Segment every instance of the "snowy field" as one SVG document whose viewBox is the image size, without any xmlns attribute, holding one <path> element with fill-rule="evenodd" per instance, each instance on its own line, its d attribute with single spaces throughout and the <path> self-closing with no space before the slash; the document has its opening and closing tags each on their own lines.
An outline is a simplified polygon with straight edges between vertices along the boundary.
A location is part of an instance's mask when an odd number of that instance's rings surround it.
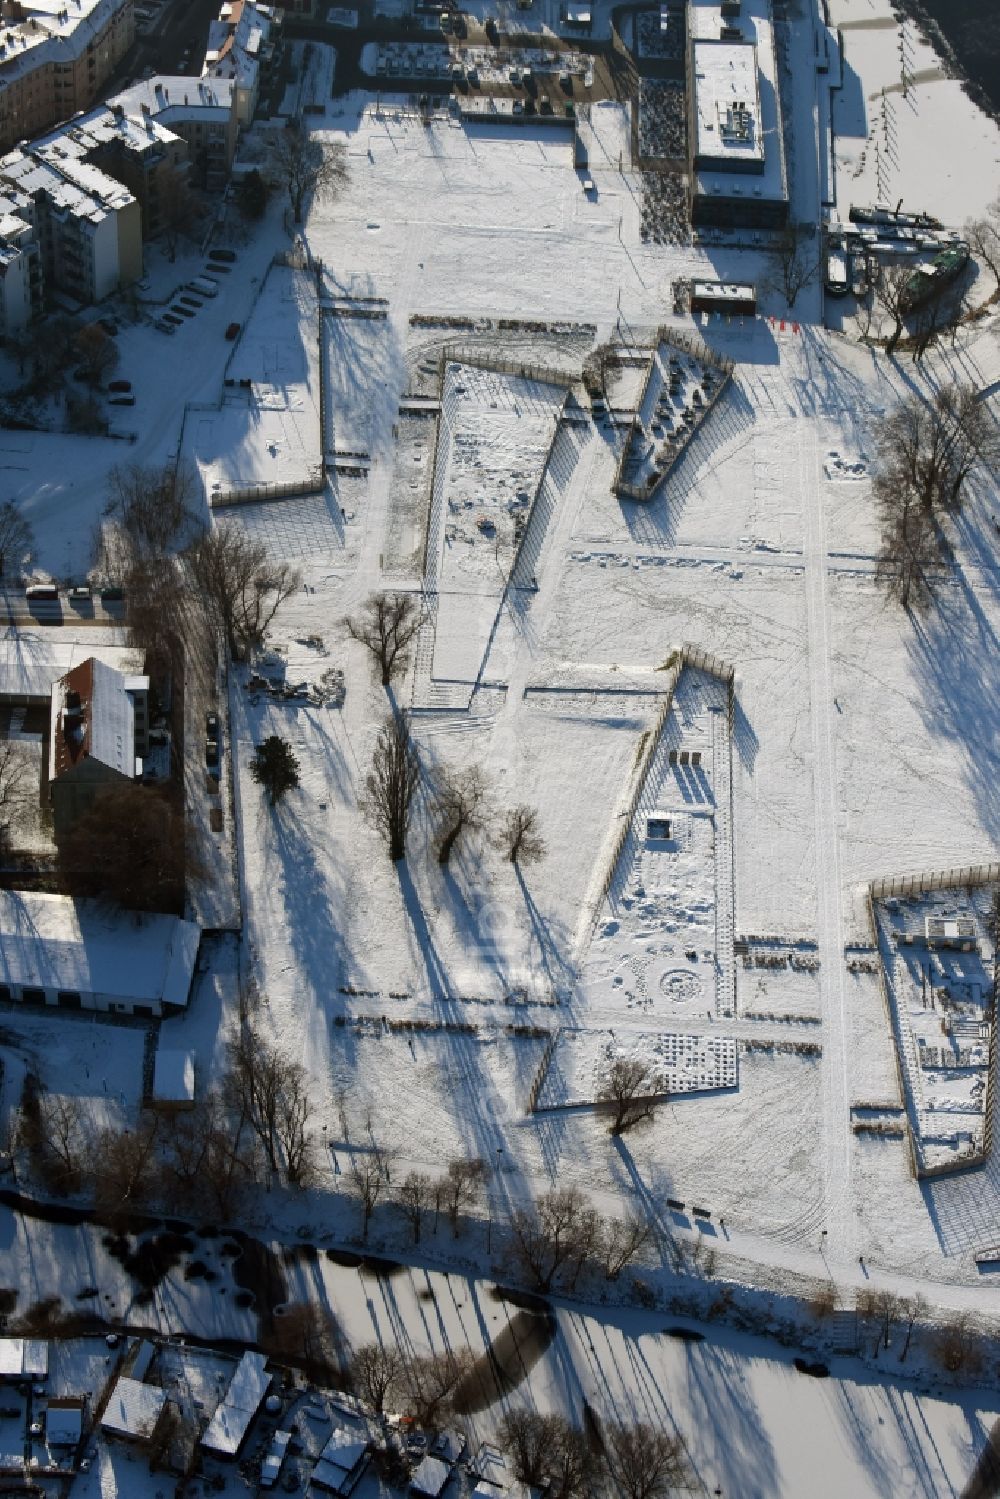
<svg viewBox="0 0 1000 1499">
<path fill-rule="evenodd" d="M 585 133 L 597 195 L 584 194 L 570 134 L 407 119 L 401 101 L 328 100 L 318 133 L 345 146 L 352 176 L 340 199 L 312 203 L 302 232 L 325 277 L 267 268 L 288 243 L 276 205 L 203 319 L 203 362 L 141 323 L 124 333 L 122 372 L 150 393 L 130 461 L 163 461 L 183 438 L 211 485 L 284 478 L 320 456 L 319 360 L 326 373 L 327 484 L 321 493 L 227 512 L 304 576 L 270 633 L 266 666 L 290 684 L 344 684 L 289 701 L 231 674 L 230 742 L 247 942 L 214 946 L 187 1013 L 163 1024 L 163 1039 L 196 1047 L 203 1077 L 218 1071 L 242 976 L 258 982 L 260 1027 L 307 1069 L 323 1178 L 314 1197 L 260 1206 L 282 1231 L 343 1240 L 358 1230 L 337 1095 L 392 1161 L 393 1177 L 473 1153 L 497 1164 L 489 1212 L 574 1183 L 608 1213 L 642 1201 L 660 1216 L 667 1195 L 711 1210 L 719 1277 L 832 1279 L 847 1302 L 868 1281 L 923 1291 L 934 1304 L 990 1310 L 973 1254 L 996 1239 L 1000 1186 L 997 1164 L 918 1188 L 900 1134 L 858 1131 L 858 1122 L 901 1118 L 892 1039 L 873 967 L 864 888 L 875 876 L 989 861 L 1000 843 L 995 754 L 1000 735 L 994 479 L 977 475 L 955 535 L 957 572 L 920 628 L 888 604 L 874 577 L 877 534 L 869 475 L 875 421 L 903 395 L 963 379 L 997 380 L 997 315 L 915 367 L 824 332 L 820 288 L 806 288 L 791 316 L 773 292 L 752 325 L 699 318 L 696 331 L 736 368 L 729 388 L 649 503 L 620 502 L 611 492 L 622 435 L 612 422 L 557 420 L 563 389 L 450 365 L 443 416 L 433 408 L 440 348 L 478 327 L 496 357 L 580 368 L 586 341 L 543 329 L 500 329 L 500 319 L 569 326 L 647 349 L 661 324 L 690 334 L 693 320 L 669 315 L 677 280 L 707 275 L 765 282 L 764 251 L 658 247 L 641 242 L 642 182 L 630 164 L 628 111 L 595 107 Z M 960 1490 L 994 1417 L 993 1407 L 898 1391 L 854 1370 L 823 1385 L 726 1337 L 692 1350 L 630 1320 L 561 1312 L 559 1337 L 536 1368 L 531 1393 L 543 1408 L 580 1400 L 677 1424 L 708 1494 L 927 1494 Z M 392 703 L 407 707 L 427 778 L 477 765 L 487 782 L 485 818 L 440 866 L 432 796 L 418 797 L 405 862 L 395 867 L 359 807 L 377 734 Z M 32 434 L 5 434 L 0 463 L 37 524 L 44 566 L 61 573 L 83 551 L 121 445 L 67 438 L 59 453 Z M 349 1335 L 390 1325 L 419 1345 L 459 1326 L 477 1348 L 495 1310 L 474 1282 L 433 1279 L 439 1319 L 428 1317 L 417 1271 L 364 1285 L 324 1259 L 301 1276 L 338 1309 Z M 115 1311 L 130 1311 L 132 1289 L 97 1236 L 4 1218 L 11 1271 L 34 1294 L 100 1277 Z M 344 620 L 382 586 L 419 592 L 436 629 L 422 631 L 410 673 L 385 694 Z M 845 34 L 875 41 L 836 109 L 864 111 L 863 128 L 838 127 L 838 200 L 880 197 L 874 146 L 854 177 L 897 47 L 895 22 Z M 669 1093 L 643 1127 L 615 1142 L 592 1102 L 610 1049 L 649 1058 Z M 960 219 L 997 193 L 997 129 L 975 115 L 967 163 L 940 172 L 921 207 Z M 812 35 L 792 29 L 795 216 L 817 218 Z M 216 1262 L 226 1299 L 174 1274 L 145 1311 L 162 1325 L 253 1336 Z M 898 135 L 919 158 L 945 113 L 965 120 L 955 86 L 927 77 L 892 95 Z M 272 732 L 287 738 L 300 764 L 300 785 L 272 812 L 248 772 L 253 745 Z M 539 864 L 512 867 L 494 842 L 505 809 L 537 806 L 547 854 Z M 685 670 L 663 725 L 659 717 L 675 655 L 686 645 L 734 667 L 732 702 L 720 679 Z M 550 454 L 526 566 L 500 609 L 520 512 Z M 831 0 L 835 20 L 885 20 L 881 0 Z M 46 1016 L 8 1043 L 19 1059 L 55 1032 Z M 137 1097 L 130 1031 L 117 1106 L 129 1113 Z M 151 268 L 158 293 L 203 267 L 193 253 L 185 266 Z M 913 161 L 897 152 L 892 195 L 915 193 Z M 68 1039 L 67 1065 L 93 1067 L 84 1043 Z M 235 354 L 222 336 L 230 319 L 245 325 Z M 637 805 L 629 797 L 645 755 L 650 767 Z"/>
</svg>

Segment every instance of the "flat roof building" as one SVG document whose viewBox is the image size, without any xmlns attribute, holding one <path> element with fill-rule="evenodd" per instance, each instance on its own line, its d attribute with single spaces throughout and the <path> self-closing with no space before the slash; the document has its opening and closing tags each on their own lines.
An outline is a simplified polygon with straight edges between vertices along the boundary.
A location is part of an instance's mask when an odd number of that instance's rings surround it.
<svg viewBox="0 0 1000 1499">
<path fill-rule="evenodd" d="M 688 0 L 688 147 L 692 223 L 731 227 L 755 226 L 779 228 L 788 220 L 788 196 L 777 65 L 770 0 L 742 0 L 738 15 L 722 0 Z"/>
<path fill-rule="evenodd" d="M 99 902 L 28 891 L 1 890 L 0 895 L 0 999 L 55 1006 L 152 1016 L 187 1007 L 201 935 L 197 925 L 173 916 L 113 912 Z"/>
</svg>

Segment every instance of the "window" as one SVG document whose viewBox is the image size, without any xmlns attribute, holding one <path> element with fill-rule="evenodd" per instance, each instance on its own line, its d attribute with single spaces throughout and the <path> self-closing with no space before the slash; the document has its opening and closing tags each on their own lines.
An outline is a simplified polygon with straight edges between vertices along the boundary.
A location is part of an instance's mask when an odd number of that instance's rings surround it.
<svg viewBox="0 0 1000 1499">
<path fill-rule="evenodd" d="M 151 1006 L 137 1004 L 133 1006 L 132 1013 L 138 1017 L 146 1017 L 153 1018 L 155 1013 Z"/>
<path fill-rule="evenodd" d="M 57 1002 L 59 1006 L 68 1009 L 79 1009 L 82 1007 L 81 996 L 77 991 L 58 991 L 57 996 Z"/>
<path fill-rule="evenodd" d="M 45 1004 L 45 993 L 44 989 L 36 987 L 22 987 L 22 998 L 25 1003 Z"/>
<path fill-rule="evenodd" d="M 5 984 L 0 984 L 0 1000 L 11 1000 L 11 991 L 9 985 Z"/>
</svg>

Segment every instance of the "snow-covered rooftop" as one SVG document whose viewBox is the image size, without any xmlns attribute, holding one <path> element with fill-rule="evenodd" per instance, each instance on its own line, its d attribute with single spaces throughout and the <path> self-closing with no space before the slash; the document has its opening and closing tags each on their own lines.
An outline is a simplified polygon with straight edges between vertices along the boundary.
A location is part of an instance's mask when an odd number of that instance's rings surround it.
<svg viewBox="0 0 1000 1499">
<path fill-rule="evenodd" d="M 235 1456 L 245 1438 L 248 1429 L 270 1385 L 270 1377 L 266 1372 L 266 1356 L 248 1351 L 243 1355 L 230 1383 L 229 1387 L 201 1440 L 201 1446 L 222 1455 Z"/>
<path fill-rule="evenodd" d="M 96 902 L 27 891 L 0 891 L 0 982 L 12 986 L 36 986 L 139 1003 L 158 1002 L 180 1007 L 187 1004 L 200 938 L 198 926 L 170 915 L 138 915 L 112 912 Z"/>
<path fill-rule="evenodd" d="M 154 1066 L 153 1093 L 154 1100 L 163 1103 L 187 1103 L 195 1101 L 195 1053 L 191 1051 L 159 1048 L 156 1054 Z"/>
<path fill-rule="evenodd" d="M 41 1339 L 0 1338 L 0 1379 L 45 1378 L 48 1372 L 48 1343 Z"/>
<path fill-rule="evenodd" d="M 85 638 L 81 640 L 65 639 L 63 631 L 44 634 L 10 627 L 0 639 L 0 698 L 32 699 L 40 703 L 50 701 L 53 683 L 92 656 L 123 673 L 141 672 L 144 658 L 142 651 L 128 647 L 102 644 L 97 648 Z M 91 630 L 90 636 L 100 634 Z"/>
<path fill-rule="evenodd" d="M 688 9 L 689 32 L 692 40 L 696 167 L 702 191 L 734 192 L 766 198 L 778 197 L 785 191 L 777 71 L 770 0 L 744 0 L 737 24 L 722 17 L 719 0 L 691 0 Z"/>
<path fill-rule="evenodd" d="M 144 1440 L 148 1440 L 152 1437 L 167 1400 L 167 1395 L 162 1389 L 123 1376 L 117 1381 L 101 1421 L 102 1428 L 112 1434 Z"/>
</svg>

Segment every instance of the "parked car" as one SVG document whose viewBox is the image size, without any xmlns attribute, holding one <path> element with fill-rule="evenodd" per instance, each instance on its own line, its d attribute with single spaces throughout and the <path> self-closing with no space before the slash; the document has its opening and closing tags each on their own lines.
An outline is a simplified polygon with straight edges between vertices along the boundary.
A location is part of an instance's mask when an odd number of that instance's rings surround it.
<svg viewBox="0 0 1000 1499">
<path fill-rule="evenodd" d="M 211 769 L 217 768 L 219 764 L 219 746 L 218 741 L 210 738 L 206 738 L 205 753 L 206 766 Z"/>
<path fill-rule="evenodd" d="M 179 303 L 189 308 L 200 309 L 204 306 L 203 302 L 189 296 L 182 296 L 178 298 Z"/>
<path fill-rule="evenodd" d="M 131 392 L 132 388 L 131 382 L 124 379 L 114 379 L 108 383 L 108 391 L 115 393 L 124 393 Z"/>
<path fill-rule="evenodd" d="M 175 332 L 175 323 L 171 322 L 167 322 L 163 317 L 155 320 L 153 326 L 162 333 L 173 335 Z"/>
<path fill-rule="evenodd" d="M 164 324 L 169 325 L 172 331 L 183 324 L 183 319 L 172 312 L 169 312 L 164 314 L 161 320 Z"/>
<path fill-rule="evenodd" d="M 222 262 L 212 262 L 205 268 L 214 276 L 221 273 L 227 275 L 231 273 L 233 268 L 230 264 Z"/>
<path fill-rule="evenodd" d="M 130 407 L 135 405 L 135 396 L 131 393 L 112 394 L 109 398 L 109 405 L 118 406 L 128 406 Z"/>
<path fill-rule="evenodd" d="M 219 248 L 208 251 L 208 259 L 229 263 L 234 263 L 237 258 L 236 253 L 230 249 Z"/>
<path fill-rule="evenodd" d="M 206 715 L 206 733 L 208 738 L 212 740 L 218 741 L 219 737 L 219 718 L 217 713 L 213 711 L 209 711 Z"/>
<path fill-rule="evenodd" d="M 124 590 L 121 586 L 115 585 L 110 585 L 101 589 L 101 599 L 103 604 L 112 603 L 119 603 L 124 601 Z"/>
<path fill-rule="evenodd" d="M 171 305 L 170 312 L 185 318 L 189 318 L 194 317 L 195 313 L 192 309 L 183 306 L 179 303 L 175 303 Z"/>
<path fill-rule="evenodd" d="M 240 332 L 241 324 L 237 322 L 232 322 L 227 327 L 225 334 L 225 338 L 230 341 L 234 341 Z"/>
</svg>

